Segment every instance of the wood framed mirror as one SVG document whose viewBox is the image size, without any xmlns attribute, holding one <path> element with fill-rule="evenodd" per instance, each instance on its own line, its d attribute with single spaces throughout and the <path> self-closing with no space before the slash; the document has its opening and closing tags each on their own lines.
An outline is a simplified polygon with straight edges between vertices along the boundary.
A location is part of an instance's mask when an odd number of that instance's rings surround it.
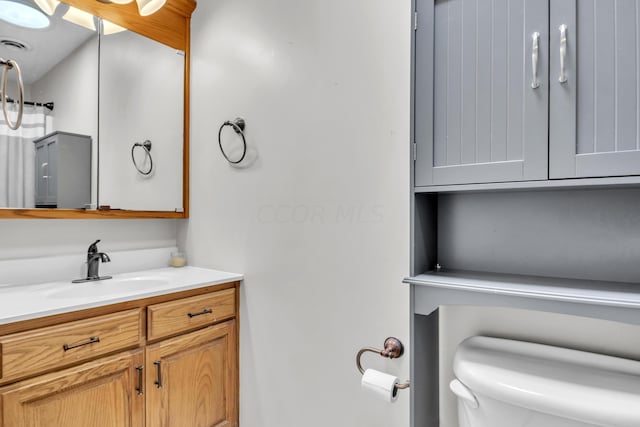
<svg viewBox="0 0 640 427">
<path fill-rule="evenodd" d="M 24 59 L 25 100 L 51 106 L 51 111 L 42 105 L 29 107 L 43 111 L 42 116 L 29 117 L 21 145 L 6 145 L 4 164 L 0 158 L 0 172 L 15 173 L 16 178 L 0 184 L 0 218 L 55 218 L 62 219 L 119 218 L 187 218 L 189 214 L 189 71 L 190 18 L 197 4 L 192 0 L 170 0 L 153 15 L 140 16 L 136 2 L 118 4 L 94 0 L 64 0 L 50 18 L 54 23 L 51 28 L 30 33 L 0 18 L 0 42 L 5 40 L 20 42 L 35 33 L 33 46 L 28 42 L 23 43 L 38 52 L 34 61 L 6 44 L 0 43 L 0 57 Z M 84 14 L 94 24 L 84 25 L 69 21 L 67 16 L 72 9 Z M 35 0 L 11 0 L 37 9 Z M 71 75 L 73 84 L 62 84 L 61 76 Z M 0 156 L 3 156 L 2 135 L 0 131 Z M 45 61 L 46 53 L 58 56 Z M 78 68 L 79 57 L 86 61 Z M 63 42 L 57 41 L 53 34 L 58 34 Z M 21 163 L 17 172 L 14 163 Z"/>
</svg>

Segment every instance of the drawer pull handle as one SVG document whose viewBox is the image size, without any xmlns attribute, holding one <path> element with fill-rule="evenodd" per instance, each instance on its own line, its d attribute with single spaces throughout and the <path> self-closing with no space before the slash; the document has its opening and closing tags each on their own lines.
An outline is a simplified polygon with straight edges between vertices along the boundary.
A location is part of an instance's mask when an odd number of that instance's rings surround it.
<svg viewBox="0 0 640 427">
<path fill-rule="evenodd" d="M 188 313 L 188 317 L 191 318 L 202 315 L 208 314 L 212 314 L 214 310 L 210 309 L 206 309 L 201 312 L 195 313 Z"/>
<path fill-rule="evenodd" d="M 162 379 L 161 362 L 159 361 L 155 361 L 154 364 L 156 366 L 157 370 L 157 378 L 155 382 L 154 383 L 157 387 L 158 388 L 162 388 Z"/>
<path fill-rule="evenodd" d="M 138 386 L 136 387 L 136 391 L 138 395 L 143 395 L 143 371 L 144 367 L 143 366 L 139 366 L 135 368 L 137 370 L 138 374 Z"/>
<path fill-rule="evenodd" d="M 74 344 L 69 345 L 65 344 L 64 343 L 63 348 L 65 352 L 72 349 L 84 346 L 95 343 L 99 343 L 100 341 L 99 337 L 90 337 L 88 340 Z"/>
</svg>

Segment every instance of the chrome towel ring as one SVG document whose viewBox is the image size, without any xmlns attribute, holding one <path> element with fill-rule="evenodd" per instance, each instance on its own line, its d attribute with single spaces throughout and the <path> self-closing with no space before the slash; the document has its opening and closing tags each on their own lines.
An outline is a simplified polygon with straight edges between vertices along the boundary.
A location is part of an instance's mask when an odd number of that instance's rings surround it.
<svg viewBox="0 0 640 427">
<path fill-rule="evenodd" d="M 150 152 L 151 150 L 152 144 L 150 140 L 146 140 L 142 143 L 137 142 L 133 144 L 131 151 L 131 156 L 134 166 L 139 173 L 144 176 L 147 176 L 151 174 L 153 170 L 153 161 L 152 156 Z M 139 147 L 143 149 L 145 153 L 145 157 L 149 159 L 149 167 L 147 171 L 141 169 L 137 163 L 134 155 L 136 147 Z"/>
<path fill-rule="evenodd" d="M 366 352 L 370 352 L 378 354 L 383 357 L 392 359 L 401 357 L 404 353 L 404 347 L 402 343 L 398 338 L 390 337 L 385 340 L 383 350 L 371 347 L 363 348 L 357 353 L 356 360 L 356 365 L 361 374 L 365 374 L 365 369 L 362 367 L 361 360 L 362 355 Z M 405 382 L 396 386 L 397 389 L 406 389 L 410 387 L 410 381 Z"/>
<path fill-rule="evenodd" d="M 13 60 L 5 60 L 0 57 L 0 65 L 3 65 L 2 80 L 0 92 L 3 114 L 9 128 L 13 130 L 17 130 L 21 126 L 24 109 L 24 87 L 20 68 L 17 62 Z M 16 122 L 12 123 L 9 117 L 6 107 L 8 97 L 6 92 L 8 71 L 15 68 L 17 75 L 17 80 L 19 95 L 19 105 L 18 116 Z"/>
<path fill-rule="evenodd" d="M 247 145 L 245 136 L 244 132 L 246 125 L 245 120 L 240 117 L 232 121 L 225 121 L 221 126 L 219 130 L 218 137 L 219 146 L 222 153 L 225 158 L 229 163 L 234 164 L 238 164 L 243 161 L 246 155 L 247 149 Z M 223 129 L 227 126 L 231 126 L 237 134 L 238 134 L 242 137 L 243 145 L 243 152 L 241 157 L 237 160 L 231 160 L 224 150 L 222 146 L 221 136 Z"/>
</svg>

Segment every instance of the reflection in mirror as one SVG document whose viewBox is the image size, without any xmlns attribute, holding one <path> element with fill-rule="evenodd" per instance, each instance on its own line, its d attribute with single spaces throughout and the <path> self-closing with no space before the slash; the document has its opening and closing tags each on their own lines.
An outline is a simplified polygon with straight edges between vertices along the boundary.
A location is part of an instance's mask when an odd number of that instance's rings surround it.
<svg viewBox="0 0 640 427">
<path fill-rule="evenodd" d="M 95 28 L 97 21 L 90 15 L 75 16 L 68 5 L 60 4 L 50 17 L 42 13 L 33 0 L 1 0 L 0 5 L 0 58 L 15 59 L 22 70 L 26 102 L 22 127 L 11 131 L 0 114 L 0 208 L 53 208 L 76 209 L 96 207 L 97 202 L 97 173 L 98 71 L 98 34 Z M 16 74 L 10 73 L 7 94 L 10 98 L 17 98 Z M 17 106 L 9 104 L 10 118 L 16 118 Z"/>
<path fill-rule="evenodd" d="M 105 25 L 100 44 L 100 112 L 99 135 L 100 140 L 99 175 L 99 205 L 117 209 L 156 211 L 183 211 L 183 170 L 184 74 L 185 58 L 184 53 L 130 31 Z"/>
</svg>

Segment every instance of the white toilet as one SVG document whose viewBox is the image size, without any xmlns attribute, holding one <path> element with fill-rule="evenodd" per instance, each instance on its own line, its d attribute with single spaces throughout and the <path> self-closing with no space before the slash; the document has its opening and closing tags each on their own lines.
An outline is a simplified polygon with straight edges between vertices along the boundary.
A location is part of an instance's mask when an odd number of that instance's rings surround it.
<svg viewBox="0 0 640 427">
<path fill-rule="evenodd" d="M 640 362 L 636 361 L 557 347 L 504 339 L 476 336 L 466 340 L 459 345 L 454 360 L 454 372 L 456 377 L 449 386 L 458 398 L 459 427 L 640 427 Z"/>
</svg>

